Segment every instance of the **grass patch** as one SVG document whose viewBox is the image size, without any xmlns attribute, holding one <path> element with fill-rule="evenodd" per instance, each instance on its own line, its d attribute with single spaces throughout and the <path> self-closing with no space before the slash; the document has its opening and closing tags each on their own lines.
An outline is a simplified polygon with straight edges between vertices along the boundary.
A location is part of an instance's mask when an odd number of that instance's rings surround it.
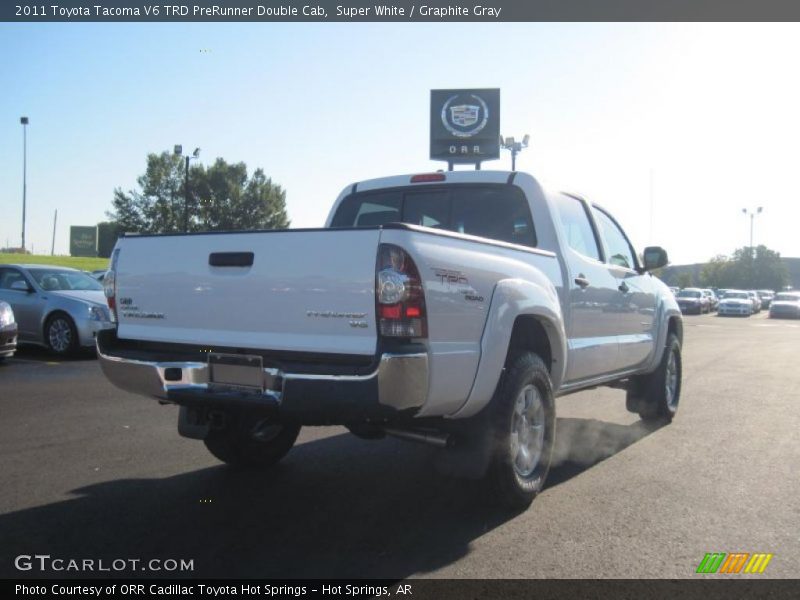
<svg viewBox="0 0 800 600">
<path fill-rule="evenodd" d="M 41 264 L 74 268 L 89 271 L 107 268 L 109 260 L 105 258 L 94 258 L 40 255 L 29 255 L 5 253 L 0 253 L 0 264 L 4 264 L 8 263 L 15 264 Z"/>
</svg>

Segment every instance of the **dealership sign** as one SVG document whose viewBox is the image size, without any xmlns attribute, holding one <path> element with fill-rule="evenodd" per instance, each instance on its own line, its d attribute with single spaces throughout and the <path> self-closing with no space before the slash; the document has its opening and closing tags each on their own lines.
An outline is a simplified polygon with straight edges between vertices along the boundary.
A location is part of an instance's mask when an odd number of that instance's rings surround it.
<svg viewBox="0 0 800 600">
<path fill-rule="evenodd" d="M 70 226 L 70 255 L 74 257 L 97 257 L 97 226 Z"/>
<path fill-rule="evenodd" d="M 461 90 L 432 90 L 430 122 L 431 126 L 430 149 L 430 158 L 434 160 L 444 160 L 450 163 L 479 163 L 483 161 L 499 158 L 500 144 L 499 119 L 500 89 L 463 89 Z"/>
</svg>

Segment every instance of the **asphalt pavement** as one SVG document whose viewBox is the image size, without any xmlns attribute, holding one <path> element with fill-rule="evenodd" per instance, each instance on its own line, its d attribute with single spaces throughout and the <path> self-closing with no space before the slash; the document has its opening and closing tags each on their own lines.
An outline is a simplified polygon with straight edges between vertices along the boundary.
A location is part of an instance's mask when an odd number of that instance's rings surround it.
<svg viewBox="0 0 800 600">
<path fill-rule="evenodd" d="M 557 460 L 544 493 L 522 514 L 503 513 L 488 506 L 474 484 L 441 477 L 431 466 L 432 448 L 398 440 L 363 441 L 338 427 L 304 428 L 298 444 L 278 467 L 263 473 L 238 473 L 219 464 L 200 442 L 179 438 L 176 429 L 177 408 L 120 392 L 105 380 L 93 356 L 57 361 L 38 349 L 23 349 L 0 369 L 0 577 L 41 576 L 36 570 L 21 572 L 14 567 L 15 556 L 41 554 L 68 560 L 161 559 L 193 560 L 192 577 L 336 578 L 363 577 L 509 578 L 572 577 L 603 578 L 732 577 L 694 573 L 708 552 L 766 552 L 774 555 L 762 577 L 799 577 L 800 564 L 800 321 L 769 320 L 764 313 L 749 318 L 685 317 L 683 396 L 676 421 L 662 428 L 647 427 L 624 409 L 624 391 L 603 388 L 558 399 Z M 180 574 L 142 572 L 143 577 Z"/>
</svg>

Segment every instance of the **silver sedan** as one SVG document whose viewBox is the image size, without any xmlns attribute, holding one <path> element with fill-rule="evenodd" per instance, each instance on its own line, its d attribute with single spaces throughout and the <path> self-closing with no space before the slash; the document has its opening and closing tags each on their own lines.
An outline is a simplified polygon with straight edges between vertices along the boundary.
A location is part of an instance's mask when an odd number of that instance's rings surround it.
<svg viewBox="0 0 800 600">
<path fill-rule="evenodd" d="M 4 301 L 11 305 L 18 325 L 18 342 L 44 345 L 52 352 L 59 355 L 73 354 L 82 348 L 94 346 L 97 332 L 113 326 L 101 285 L 97 280 L 82 271 L 61 267 L 42 265 L 0 264 L 0 301 Z"/>
</svg>

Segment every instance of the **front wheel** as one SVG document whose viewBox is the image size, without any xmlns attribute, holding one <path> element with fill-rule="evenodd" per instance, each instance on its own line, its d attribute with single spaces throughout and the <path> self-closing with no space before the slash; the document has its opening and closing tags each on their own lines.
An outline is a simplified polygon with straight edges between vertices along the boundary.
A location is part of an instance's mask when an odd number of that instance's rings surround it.
<svg viewBox="0 0 800 600">
<path fill-rule="evenodd" d="M 629 411 L 637 413 L 643 421 L 656 421 L 671 422 L 677 412 L 680 398 L 682 377 L 682 369 L 681 346 L 678 337 L 674 334 L 669 334 L 659 367 L 653 372 L 647 375 L 632 378 L 627 393 L 626 406 Z"/>
<path fill-rule="evenodd" d="M 44 332 L 45 342 L 49 350 L 53 353 L 60 356 L 67 356 L 75 353 L 78 349 L 79 343 L 77 330 L 71 318 L 65 314 L 57 313 L 49 318 L 46 323 Z"/>
<path fill-rule="evenodd" d="M 548 370 L 540 357 L 533 353 L 524 353 L 515 358 L 500 383 L 491 404 L 490 417 L 493 430 L 493 451 L 490 468 L 487 476 L 495 498 L 504 505 L 514 509 L 525 509 L 543 488 L 550 466 L 555 438 L 556 423 L 553 391 Z"/>
<path fill-rule="evenodd" d="M 204 441 L 207 448 L 216 458 L 229 465 L 240 468 L 265 468 L 273 465 L 283 458 L 293 446 L 301 428 L 300 425 L 276 424 L 267 419 L 250 419 L 242 423 L 232 423 L 222 429 L 211 429 Z"/>
</svg>

